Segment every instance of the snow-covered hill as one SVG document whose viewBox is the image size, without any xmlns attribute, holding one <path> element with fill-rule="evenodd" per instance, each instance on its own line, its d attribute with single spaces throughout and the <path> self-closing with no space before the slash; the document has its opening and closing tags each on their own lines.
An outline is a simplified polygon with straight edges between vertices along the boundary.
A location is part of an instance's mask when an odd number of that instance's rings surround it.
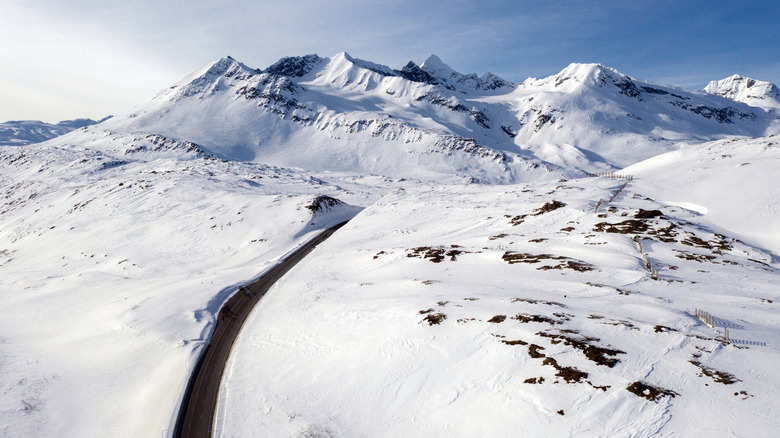
<svg viewBox="0 0 780 438">
<path fill-rule="evenodd" d="M 328 436 L 351 437 L 443 436 L 638 437 L 681 436 L 772 436 L 777 426 L 780 348 L 778 265 L 768 253 L 701 226 L 698 213 L 649 199 L 631 182 L 592 178 L 551 183 L 496 187 L 411 187 L 389 194 L 356 217 L 270 292 L 241 334 L 225 377 L 216 436 Z M 698 307 L 715 315 L 715 328 L 710 328 L 693 315 Z M 732 344 L 725 345 L 716 338 L 728 328 Z M 599 200 L 615 198 L 597 210 Z"/>
<path fill-rule="evenodd" d="M 748 78 L 738 75 L 733 76 L 717 81 L 712 81 L 705 87 L 704 91 L 754 106 L 767 109 L 780 109 L 780 91 L 776 85 L 772 83 Z"/>
<path fill-rule="evenodd" d="M 780 136 L 771 136 L 744 140 L 731 139 L 684 147 L 677 151 L 666 153 L 628 167 L 620 172 L 636 176 L 635 185 L 645 194 L 665 203 L 679 206 L 690 210 L 699 216 L 697 222 L 750 242 L 754 245 L 768 249 L 780 257 Z"/>
<path fill-rule="evenodd" d="M 269 269 L 282 256 L 323 229 L 351 217 L 380 193 L 377 183 L 392 186 L 392 181 L 355 175 L 342 178 L 315 175 L 252 163 L 223 162 L 201 155 L 196 149 L 157 138 L 140 138 L 133 145 L 133 152 L 118 158 L 99 151 L 38 145 L 0 148 L 0 314 L 0 435 L 10 437 L 159 436 L 162 429 L 171 430 L 187 379 L 210 331 L 220 304 L 241 284 Z M 352 204 L 324 213 L 312 213 L 307 207 L 322 193 Z"/>
<path fill-rule="evenodd" d="M 0 146 L 20 146 L 37 143 L 49 140 L 79 128 L 96 124 L 106 120 L 108 118 L 97 121 L 90 119 L 79 119 L 63 121 L 56 124 L 51 124 L 39 121 L 11 121 L 0 123 Z"/>
</svg>

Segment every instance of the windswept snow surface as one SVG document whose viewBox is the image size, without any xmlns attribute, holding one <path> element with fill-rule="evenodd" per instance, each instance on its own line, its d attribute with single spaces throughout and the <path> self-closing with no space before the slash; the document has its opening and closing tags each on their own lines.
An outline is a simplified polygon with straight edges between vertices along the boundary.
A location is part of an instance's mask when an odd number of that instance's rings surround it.
<svg viewBox="0 0 780 438">
<path fill-rule="evenodd" d="M 553 183 L 497 187 L 407 187 L 388 195 L 363 211 L 271 290 L 244 327 L 224 378 L 217 436 L 584 436 L 767 436 L 777 430 L 780 341 L 778 269 L 770 254 L 698 226 L 699 214 L 650 200 L 625 181 L 593 178 Z M 714 314 L 717 328 L 711 329 L 692 315 L 697 307 Z M 726 326 L 736 343 L 727 346 L 715 338 Z M 598 201 L 618 194 L 615 201 L 594 212 Z M 654 281 L 642 255 L 660 277 Z"/>
<path fill-rule="evenodd" d="M 772 251 L 780 257 L 780 136 L 771 136 L 753 139 L 733 139 L 683 147 L 677 151 L 664 154 L 628 167 L 619 173 L 632 174 L 637 178 L 633 184 L 645 194 L 662 203 L 683 207 L 701 214 L 697 222 Z"/>
<path fill-rule="evenodd" d="M 318 194 L 330 195 L 348 203 L 364 203 L 374 195 L 361 188 L 362 182 L 391 184 L 380 178 L 351 177 L 336 181 L 282 168 L 198 158 L 194 152 L 170 151 L 148 152 L 157 145 L 145 139 L 125 139 L 132 154 L 115 155 L 109 151 L 65 149 L 48 145 L 0 148 L 0 308 L 3 316 L 0 322 L 0 436 L 122 437 L 159 436 L 164 429 L 170 433 L 190 371 L 209 336 L 218 307 L 240 286 L 271 267 L 278 259 L 321 230 L 353 216 L 360 208 L 347 205 L 319 214 L 306 208 Z"/>
</svg>

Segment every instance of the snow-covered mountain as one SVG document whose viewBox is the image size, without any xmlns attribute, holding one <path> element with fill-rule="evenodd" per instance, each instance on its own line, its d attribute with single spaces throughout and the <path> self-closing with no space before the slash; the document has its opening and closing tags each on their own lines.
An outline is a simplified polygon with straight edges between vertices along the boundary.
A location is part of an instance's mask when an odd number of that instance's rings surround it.
<svg viewBox="0 0 780 438">
<path fill-rule="evenodd" d="M 128 114 L 60 139 L 58 144 L 83 145 L 107 135 L 157 135 L 177 141 L 195 143 L 220 158 L 320 170 L 367 172 L 395 177 L 453 178 L 503 183 L 576 176 L 591 171 L 620 167 L 678 148 L 681 142 L 694 143 L 735 136 L 760 136 L 773 126 L 777 117 L 758 108 L 707 93 L 652 83 L 633 78 L 599 64 L 572 64 L 556 75 L 515 84 L 487 72 L 481 76 L 457 73 L 434 55 L 419 66 L 412 62 L 397 70 L 341 53 L 328 59 L 314 55 L 284 58 L 262 71 L 228 57 L 199 69 Z"/>
<path fill-rule="evenodd" d="M 22 121 L 11 121 L 0 123 L 0 145 L 21 146 L 46 141 L 72 131 L 79 128 L 96 124 L 108 119 L 109 117 L 97 121 L 90 119 L 79 119 L 62 121 L 56 124 L 52 124 L 39 121 L 28 120 Z"/>
<path fill-rule="evenodd" d="M 209 339 L 219 308 L 231 294 L 327 226 L 352 219 L 269 291 L 243 330 L 223 381 L 216 436 L 698 436 L 769 436 L 777 430 L 780 347 L 780 239 L 780 157 L 776 113 L 710 93 L 647 82 L 598 64 L 572 64 L 557 75 L 516 84 L 492 75 L 460 74 L 436 57 L 395 69 L 340 54 L 327 59 L 314 55 L 285 58 L 262 70 L 228 57 L 202 67 L 125 115 L 26 147 L 0 146 L 0 352 L 0 436 L 170 436 L 187 379 Z M 624 178 L 589 177 L 583 172 L 623 167 Z M 322 194 L 340 201 L 319 212 L 310 207 Z M 710 328 L 693 315 L 701 307 L 716 316 Z M 727 327 L 733 342 L 721 339 Z"/>
<path fill-rule="evenodd" d="M 712 81 L 705 87 L 704 91 L 754 106 L 767 109 L 780 109 L 780 89 L 774 84 L 769 82 L 756 80 L 738 75 L 733 76 L 717 81 Z"/>
</svg>

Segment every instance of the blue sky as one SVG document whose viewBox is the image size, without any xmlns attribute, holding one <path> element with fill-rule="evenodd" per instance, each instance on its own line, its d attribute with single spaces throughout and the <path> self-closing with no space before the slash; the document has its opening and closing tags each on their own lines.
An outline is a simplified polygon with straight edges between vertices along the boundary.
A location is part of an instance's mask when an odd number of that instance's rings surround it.
<svg viewBox="0 0 780 438">
<path fill-rule="evenodd" d="M 515 82 L 555 74 L 572 62 L 600 62 L 637 78 L 698 89 L 710 82 L 736 73 L 780 84 L 780 1 L 679 0 L 673 1 L 606 0 L 583 1 L 474 1 L 450 0 L 445 2 L 342 0 L 326 1 L 170 0 L 109 2 L 93 0 L 4 0 L 0 5 L 0 120 L 39 119 L 50 122 L 77 117 L 96 117 L 124 113 L 200 66 L 228 54 L 253 67 L 264 68 L 281 57 L 314 53 L 328 57 L 345 50 L 355 57 L 399 68 L 411 59 L 420 64 L 432 52 L 462 73 L 490 71 Z"/>
</svg>

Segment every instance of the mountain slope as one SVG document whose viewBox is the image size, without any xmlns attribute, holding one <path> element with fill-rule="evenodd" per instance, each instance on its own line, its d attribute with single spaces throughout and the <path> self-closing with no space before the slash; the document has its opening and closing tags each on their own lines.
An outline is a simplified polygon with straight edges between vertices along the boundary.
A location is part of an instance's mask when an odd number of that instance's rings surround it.
<svg viewBox="0 0 780 438">
<path fill-rule="evenodd" d="M 514 94 L 518 121 L 507 127 L 517 134 L 516 143 L 530 148 L 541 158 L 564 165 L 603 161 L 621 167 L 678 147 L 679 142 L 695 143 L 735 135 L 762 136 L 774 119 L 758 109 L 704 93 L 648 82 L 622 74 L 613 69 L 597 64 L 572 64 L 558 74 L 539 80 L 526 80 Z"/>
<path fill-rule="evenodd" d="M 699 222 L 750 242 L 754 245 L 768 249 L 780 256 L 780 151 L 780 142 L 777 136 L 760 138 L 740 140 L 732 139 L 690 146 L 646 160 L 628 167 L 620 172 L 636 176 L 635 184 L 644 193 L 662 202 L 681 206 L 697 213 Z"/>
<path fill-rule="evenodd" d="M 572 64 L 557 75 L 516 85 L 486 72 L 483 76 L 459 74 L 433 55 L 420 66 L 411 61 L 399 71 L 342 53 L 327 59 L 314 55 L 284 58 L 265 70 L 254 69 L 229 57 L 199 69 L 126 116 L 117 117 L 86 133 L 93 138 L 97 129 L 121 135 L 154 135 L 196 143 L 217 157 L 318 170 L 367 172 L 395 177 L 451 178 L 504 183 L 581 176 L 583 170 L 594 171 L 624 166 L 676 148 L 680 141 L 694 143 L 737 135 L 757 136 L 765 133 L 776 117 L 754 107 L 709 94 L 649 83 L 596 64 Z M 58 144 L 80 144 L 79 132 Z"/>
<path fill-rule="evenodd" d="M 362 205 L 382 191 L 373 184 L 381 180 L 351 175 L 343 180 L 257 164 L 226 162 L 199 155 L 196 150 L 156 138 L 141 137 L 129 146 L 133 152 L 119 159 L 101 151 L 37 145 L 0 148 L 0 301 L 2 342 L 0 349 L 0 436 L 158 436 L 163 429 L 171 430 L 189 373 L 210 334 L 219 305 L 242 284 L 269 268 L 280 257 L 317 232 L 355 215 L 360 209 L 349 204 L 327 211 L 314 213 L 307 208 L 321 193 Z"/>
<path fill-rule="evenodd" d="M 222 436 L 577 436 L 694 436 L 698 434 L 749 437 L 773 433 L 779 404 L 774 392 L 780 381 L 774 367 L 780 357 L 780 322 L 776 316 L 778 267 L 767 253 L 700 227 L 697 214 L 648 199 L 630 182 L 593 178 L 551 183 L 496 187 L 411 187 L 388 195 L 362 212 L 278 285 L 248 320 L 230 360 L 216 425 Z M 701 307 L 717 317 L 717 328 L 709 328 L 692 314 Z M 716 338 L 726 325 L 735 344 L 723 344 Z M 594 212 L 598 199 L 611 199 L 616 199 Z M 709 419 L 691 429 L 691 417 Z"/>
</svg>

